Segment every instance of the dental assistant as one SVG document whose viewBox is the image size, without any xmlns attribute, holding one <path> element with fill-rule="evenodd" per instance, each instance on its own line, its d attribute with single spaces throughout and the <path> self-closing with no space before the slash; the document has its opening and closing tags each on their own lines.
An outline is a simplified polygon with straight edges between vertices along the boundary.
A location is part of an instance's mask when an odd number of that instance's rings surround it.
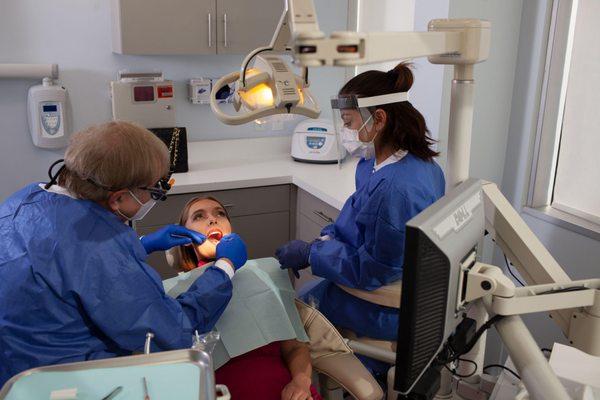
<svg viewBox="0 0 600 400">
<path fill-rule="evenodd" d="M 311 243 L 295 240 L 279 248 L 276 254 L 283 268 L 289 268 L 296 272 L 310 265 L 313 274 L 325 279 L 303 296 L 305 300 L 315 302 L 318 307 L 334 325 L 354 331 L 357 335 L 383 340 L 396 340 L 399 320 L 399 309 L 373 304 L 349 294 L 338 285 L 370 291 L 403 278 L 405 223 L 444 195 L 445 182 L 442 170 L 433 159 L 439 154 L 430 147 L 435 143 L 430 137 L 424 118 L 408 100 L 408 91 L 414 82 L 412 72 L 406 64 L 400 64 L 388 72 L 367 71 L 351 79 L 341 90 L 338 97 L 331 99 L 336 129 L 349 153 L 360 157 L 355 176 L 356 191 L 345 203 L 337 220 L 322 230 L 321 237 Z M 365 364 L 374 372 L 387 372 L 385 365 L 366 359 Z"/>
<path fill-rule="evenodd" d="M 74 135 L 66 152 L 63 166 L 48 184 L 30 184 L 12 195 L 0 205 L 0 387 L 13 375 L 33 367 L 125 355 L 143 348 L 146 333 L 153 332 L 153 350 L 167 350 L 191 347 L 193 331 L 206 332 L 212 328 L 230 300 L 232 292 L 231 277 L 247 260 L 246 249 L 242 240 L 235 234 L 223 238 L 216 249 L 216 261 L 187 291 L 175 299 L 166 296 L 159 275 L 145 261 L 149 253 L 185 244 L 202 243 L 206 237 L 177 225 L 171 225 L 140 239 L 126 222 L 141 219 L 158 200 L 165 200 L 168 189 L 169 154 L 165 145 L 149 131 L 139 126 L 123 122 L 111 122 L 89 128 Z"/>
</svg>

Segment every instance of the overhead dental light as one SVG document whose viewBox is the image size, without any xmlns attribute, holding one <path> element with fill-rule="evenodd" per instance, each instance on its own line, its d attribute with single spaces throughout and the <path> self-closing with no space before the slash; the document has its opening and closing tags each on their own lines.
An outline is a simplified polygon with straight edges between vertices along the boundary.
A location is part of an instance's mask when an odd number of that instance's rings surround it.
<svg viewBox="0 0 600 400">
<path fill-rule="evenodd" d="M 308 88 L 309 84 L 307 78 L 296 75 L 286 62 L 278 55 L 271 54 L 267 55 L 255 55 L 253 68 L 243 67 L 241 72 L 235 72 L 227 75 L 218 80 L 214 86 L 211 95 L 211 109 L 219 120 L 227 124 L 234 125 L 242 124 L 268 116 L 278 114 L 298 114 L 313 118 L 317 118 L 320 114 L 320 110 Z M 223 111 L 216 100 L 216 93 L 226 85 L 235 84 L 233 103 L 235 110 L 238 114 L 228 114 Z"/>
</svg>

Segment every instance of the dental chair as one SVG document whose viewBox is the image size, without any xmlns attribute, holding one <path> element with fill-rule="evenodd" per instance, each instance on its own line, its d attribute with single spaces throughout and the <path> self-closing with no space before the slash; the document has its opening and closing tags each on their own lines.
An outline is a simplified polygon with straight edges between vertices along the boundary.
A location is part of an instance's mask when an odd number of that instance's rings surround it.
<svg viewBox="0 0 600 400">
<path fill-rule="evenodd" d="M 309 346 L 313 368 L 318 377 L 318 384 L 319 390 L 324 400 L 343 400 L 343 390 L 354 398 L 360 400 L 379 400 L 384 398 L 384 393 L 377 382 L 356 356 L 336 328 L 316 309 L 296 299 L 296 304 L 300 317 L 310 341 Z M 166 258 L 169 265 L 174 268 L 181 263 L 178 251 L 173 249 L 165 252 Z"/>
<path fill-rule="evenodd" d="M 399 393 L 393 390 L 395 367 L 394 368 L 397 343 L 396 341 L 379 340 L 363 336 L 359 337 L 356 333 L 348 329 L 337 327 L 338 330 L 355 353 L 389 363 L 391 366 L 388 372 L 387 381 L 387 400 L 396 399 Z M 384 286 L 372 291 L 361 290 L 341 285 L 336 285 L 340 288 L 353 296 L 371 303 L 388 307 L 399 308 L 401 299 L 402 280 L 399 280 L 388 285 Z M 304 283 L 312 277 L 315 278 L 307 269 L 303 279 Z M 296 282 L 291 275 L 294 283 Z"/>
</svg>

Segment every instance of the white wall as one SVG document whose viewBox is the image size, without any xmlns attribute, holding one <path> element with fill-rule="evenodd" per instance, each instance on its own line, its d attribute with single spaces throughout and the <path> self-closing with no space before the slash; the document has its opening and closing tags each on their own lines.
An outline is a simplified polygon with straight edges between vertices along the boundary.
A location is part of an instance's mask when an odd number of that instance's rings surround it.
<svg viewBox="0 0 600 400">
<path fill-rule="evenodd" d="M 162 70 L 166 77 L 175 81 L 177 118 L 178 125 L 187 127 L 190 141 L 289 134 L 298 120 L 286 124 L 284 131 L 256 131 L 253 124 L 234 127 L 224 125 L 217 121 L 207 105 L 193 105 L 188 102 L 186 82 L 189 78 L 201 76 L 216 77 L 237 69 L 244 55 L 176 56 L 134 56 L 113 54 L 111 50 L 111 37 L 109 1 L 103 0 L 0 0 L 0 63 L 59 63 L 60 81 L 68 89 L 73 110 L 74 130 L 111 119 L 109 91 L 109 81 L 116 79 L 118 70 Z M 35 148 L 31 142 L 26 124 L 26 99 L 28 87 L 40 82 L 24 80 L 0 80 L 0 171 L 0 201 L 23 185 L 32 181 L 45 179 L 47 168 L 52 161 L 60 157 L 63 151 L 51 151 Z M 311 88 L 321 105 L 325 115 L 330 114 L 328 105 L 331 93 L 336 93 L 344 80 L 344 70 L 339 68 L 311 69 Z M 346 26 L 348 0 L 315 0 L 322 31 L 344 30 Z"/>
<path fill-rule="evenodd" d="M 360 32 L 391 32 L 412 31 L 414 28 L 415 0 L 362 0 L 359 2 L 357 30 Z M 374 69 L 383 71 L 387 71 L 395 67 L 398 62 L 388 62 L 358 66 L 356 69 L 357 74 Z"/>
</svg>

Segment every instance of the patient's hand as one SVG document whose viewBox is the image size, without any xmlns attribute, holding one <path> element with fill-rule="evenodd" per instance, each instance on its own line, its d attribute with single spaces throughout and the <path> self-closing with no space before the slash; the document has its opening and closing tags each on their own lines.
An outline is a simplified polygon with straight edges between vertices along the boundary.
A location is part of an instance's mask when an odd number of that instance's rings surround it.
<svg viewBox="0 0 600 400">
<path fill-rule="evenodd" d="M 281 397 L 282 400 L 311 400 L 312 398 L 310 389 L 311 381 L 310 377 L 306 376 L 302 374 L 298 374 L 285 386 L 282 392 Z"/>
</svg>

